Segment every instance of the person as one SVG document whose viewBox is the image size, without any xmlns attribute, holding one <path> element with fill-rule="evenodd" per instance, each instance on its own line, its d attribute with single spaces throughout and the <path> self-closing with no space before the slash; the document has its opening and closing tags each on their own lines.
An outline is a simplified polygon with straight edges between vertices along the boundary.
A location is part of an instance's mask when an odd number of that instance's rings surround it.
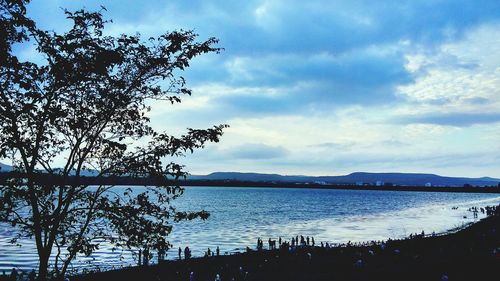
<svg viewBox="0 0 500 281">
<path fill-rule="evenodd" d="M 219 246 L 217 246 L 216 251 L 216 256 L 219 256 L 220 255 L 220 251 Z"/>
<path fill-rule="evenodd" d="M 308 247 L 310 244 L 310 239 L 308 235 L 306 239 L 307 242 L 306 243 Z"/>
<path fill-rule="evenodd" d="M 295 239 L 296 238 L 292 237 L 292 242 L 291 243 L 293 248 L 295 245 Z"/>
<path fill-rule="evenodd" d="M 218 274 L 216 274 L 215 281 L 221 281 L 220 275 Z"/>
<path fill-rule="evenodd" d="M 181 258 L 182 250 L 180 246 L 178 249 L 178 259 L 181 260 Z"/>
<path fill-rule="evenodd" d="M 160 262 L 165 260 L 166 252 L 163 248 L 159 248 L 161 249 L 158 249 L 158 263 L 160 263 Z"/>
<path fill-rule="evenodd" d="M 34 269 L 31 269 L 33 270 L 29 273 L 28 278 L 29 281 L 35 281 L 36 277 L 36 273 Z"/>
<path fill-rule="evenodd" d="M 184 255 L 186 260 L 190 258 L 190 251 L 189 247 L 186 246 L 184 250 Z"/>
<path fill-rule="evenodd" d="M 260 240 L 260 236 L 257 241 L 257 250 L 262 250 L 263 247 L 263 243 L 261 239 Z"/>
<path fill-rule="evenodd" d="M 190 272 L 189 281 L 194 281 L 195 280 L 195 276 L 193 271 Z M 187 258 L 186 256 L 185 258 Z"/>
<path fill-rule="evenodd" d="M 143 265 L 147 266 L 149 265 L 149 261 L 151 257 L 150 255 L 149 248 L 145 248 L 143 251 Z"/>
<path fill-rule="evenodd" d="M 212 255 L 211 252 L 210 248 L 208 248 L 207 252 L 207 256 L 210 257 Z"/>
<path fill-rule="evenodd" d="M 314 237 L 311 237 L 311 241 L 313 248 L 315 246 L 315 242 Z"/>
<path fill-rule="evenodd" d="M 282 240 L 280 236 L 278 242 L 279 246 L 280 248 L 282 244 Z"/>
<path fill-rule="evenodd" d="M 18 274 L 16 268 L 12 268 L 11 274 L 10 276 L 10 280 L 12 281 L 16 281 L 17 279 Z"/>
</svg>

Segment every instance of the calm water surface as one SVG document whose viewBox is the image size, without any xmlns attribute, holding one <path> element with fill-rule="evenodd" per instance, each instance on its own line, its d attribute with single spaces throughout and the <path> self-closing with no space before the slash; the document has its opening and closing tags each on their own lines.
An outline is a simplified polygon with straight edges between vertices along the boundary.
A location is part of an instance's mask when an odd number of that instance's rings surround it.
<svg viewBox="0 0 500 281">
<path fill-rule="evenodd" d="M 285 241 L 296 235 L 314 236 L 317 244 L 321 242 L 342 243 L 349 241 L 358 241 L 385 240 L 389 238 L 399 238 L 423 230 L 427 233 L 445 231 L 475 220 L 467 209 L 474 206 L 479 207 L 500 204 L 500 194 L 437 193 L 431 192 L 368 191 L 346 190 L 248 188 L 212 187 L 187 187 L 184 195 L 174 203 L 181 210 L 194 211 L 204 209 L 211 213 L 209 220 L 175 224 L 170 239 L 175 248 L 167 254 L 170 259 L 177 257 L 177 248 L 188 246 L 192 249 L 194 256 L 202 256 L 209 246 L 213 251 L 218 245 L 223 253 L 230 253 L 244 250 L 246 246 L 255 247 L 257 237 L 261 237 L 266 242 L 269 237 L 276 239 L 281 236 Z M 32 242 L 25 240 L 22 248 L 9 244 L 11 233 L 9 227 L 0 224 L 0 270 L 8 270 L 14 266 L 26 270 L 37 267 L 36 251 Z M 112 251 L 110 247 L 104 246 L 90 258 L 79 258 L 74 264 L 75 268 L 98 266 L 106 268 L 124 266 L 135 263 L 133 253 L 126 251 Z M 140 192 L 141 187 L 132 187 Z"/>
</svg>

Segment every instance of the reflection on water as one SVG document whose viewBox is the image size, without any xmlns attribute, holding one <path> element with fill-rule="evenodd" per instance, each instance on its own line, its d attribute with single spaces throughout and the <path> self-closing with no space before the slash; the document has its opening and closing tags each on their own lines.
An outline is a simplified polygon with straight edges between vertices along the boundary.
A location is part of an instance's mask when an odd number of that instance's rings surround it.
<svg viewBox="0 0 500 281">
<path fill-rule="evenodd" d="M 194 211 L 204 209 L 212 213 L 208 221 L 183 222 L 175 225 L 170 240 L 175 248 L 170 251 L 167 258 L 177 258 L 177 247 L 189 246 L 193 251 L 193 256 L 201 256 L 208 247 L 215 249 L 218 245 L 223 253 L 241 250 L 248 246 L 255 247 L 257 237 L 262 237 L 265 242 L 269 237 L 290 240 L 294 235 L 314 236 L 316 242 L 343 243 L 349 241 L 369 241 L 403 237 L 413 233 L 419 233 L 423 230 L 427 233 L 444 231 L 474 220 L 472 214 L 467 211 L 468 207 L 494 205 L 500 203 L 500 196 L 496 194 L 428 193 L 422 192 L 372 191 L 301 189 L 242 188 L 214 187 L 188 187 L 183 197 L 174 203 L 181 210 L 190 210 Z M 0 230 L 0 270 L 9 269 L 15 266 L 26 270 L 37 267 L 36 250 L 32 242 L 24 240 L 22 248 L 9 244 L 10 234 L 8 227 L 2 226 Z M 75 262 L 74 267 L 90 264 L 108 267 L 121 266 L 135 263 L 130 251 L 113 252 L 110 247 L 104 246 L 90 258 L 80 258 Z M 141 187 L 133 187 L 140 192 Z"/>
</svg>

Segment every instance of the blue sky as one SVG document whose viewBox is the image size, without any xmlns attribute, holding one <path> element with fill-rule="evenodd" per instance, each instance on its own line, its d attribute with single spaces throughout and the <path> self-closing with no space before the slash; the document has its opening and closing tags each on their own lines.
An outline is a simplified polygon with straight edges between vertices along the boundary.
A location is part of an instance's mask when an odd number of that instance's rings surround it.
<svg viewBox="0 0 500 281">
<path fill-rule="evenodd" d="M 201 174 L 216 171 L 268 172 L 286 174 L 335 175 L 359 171 L 382 172 L 427 172 L 453 176 L 500 176 L 500 1 L 423 0 L 419 1 L 375 1 L 369 0 L 331 1 L 261 1 L 187 1 L 183 0 L 153 1 L 69 1 L 35 1 L 29 7 L 29 13 L 45 29 L 61 31 L 70 24 L 64 18 L 61 8 L 76 9 L 84 7 L 95 10 L 101 5 L 107 8 L 106 17 L 114 21 L 106 27 L 107 34 L 139 33 L 146 38 L 177 29 L 193 29 L 204 39 L 213 36 L 220 39 L 219 46 L 226 49 L 219 55 L 212 54 L 197 58 L 184 74 L 195 93 L 178 105 L 154 103 L 151 120 L 155 128 L 181 134 L 187 127 L 203 128 L 222 123 L 230 124 L 222 141 L 181 160 L 193 174 Z M 33 49 L 20 50 L 21 57 L 31 57 Z"/>
</svg>

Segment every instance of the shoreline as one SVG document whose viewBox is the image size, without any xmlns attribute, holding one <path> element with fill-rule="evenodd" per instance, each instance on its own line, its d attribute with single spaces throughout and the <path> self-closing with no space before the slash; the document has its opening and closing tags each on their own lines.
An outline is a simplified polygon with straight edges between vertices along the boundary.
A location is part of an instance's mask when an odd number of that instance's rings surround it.
<svg viewBox="0 0 500 281">
<path fill-rule="evenodd" d="M 488 280 L 493 276 L 499 277 L 500 271 L 500 212 L 497 206 L 496 215 L 488 217 L 455 232 L 432 236 L 415 235 L 412 239 L 389 240 L 380 243 L 372 242 L 362 245 L 347 245 L 330 248 L 320 247 L 298 247 L 293 250 L 287 249 L 252 251 L 239 254 L 166 261 L 156 265 L 125 268 L 121 269 L 73 276 L 71 280 L 81 281 L 96 280 L 215 280 L 218 273 L 221 280 L 308 280 L 440 280 L 445 277 L 451 280 Z M 194 276 L 189 279 L 192 271 Z"/>
<path fill-rule="evenodd" d="M 417 186 L 401 186 L 397 185 L 391 186 L 386 186 L 366 185 L 360 186 L 353 184 L 316 184 L 294 183 L 279 183 L 257 182 L 241 182 L 237 181 L 225 182 L 215 182 L 205 181 L 201 182 L 197 181 L 186 181 L 177 184 L 183 187 L 188 187 L 192 186 L 199 187 L 217 187 L 240 188 L 275 188 L 279 189 L 283 188 L 312 189 L 348 190 L 371 191 L 391 191 L 414 192 L 440 192 L 463 193 L 494 193 L 492 194 L 500 193 L 500 187 L 468 187 L 446 186 L 433 187 Z M 141 186 L 139 185 L 130 185 L 133 186 Z"/>
<path fill-rule="evenodd" d="M 477 186 L 466 184 L 462 186 L 447 186 L 441 185 L 433 186 L 393 184 L 389 183 L 379 185 L 367 183 L 360 185 L 353 183 L 327 183 L 280 181 L 254 181 L 232 180 L 188 180 L 171 180 L 160 183 L 175 186 L 224 187 L 243 188 L 247 187 L 264 188 L 288 188 L 311 189 L 329 189 L 352 190 L 391 191 L 439 192 L 474 193 L 500 193 L 500 185 L 479 185 Z M 140 186 L 153 186 L 159 183 L 153 179 L 145 178 L 117 177 L 100 178 L 83 176 L 79 178 L 69 177 L 68 179 L 69 183 L 87 185 Z M 62 178 L 55 176 L 38 175 L 36 181 L 42 183 L 48 182 L 53 183 L 59 182 Z M 19 177 L 20 174 L 12 172 L 0 172 L 0 183 L 4 183 L 12 177 Z"/>
</svg>

